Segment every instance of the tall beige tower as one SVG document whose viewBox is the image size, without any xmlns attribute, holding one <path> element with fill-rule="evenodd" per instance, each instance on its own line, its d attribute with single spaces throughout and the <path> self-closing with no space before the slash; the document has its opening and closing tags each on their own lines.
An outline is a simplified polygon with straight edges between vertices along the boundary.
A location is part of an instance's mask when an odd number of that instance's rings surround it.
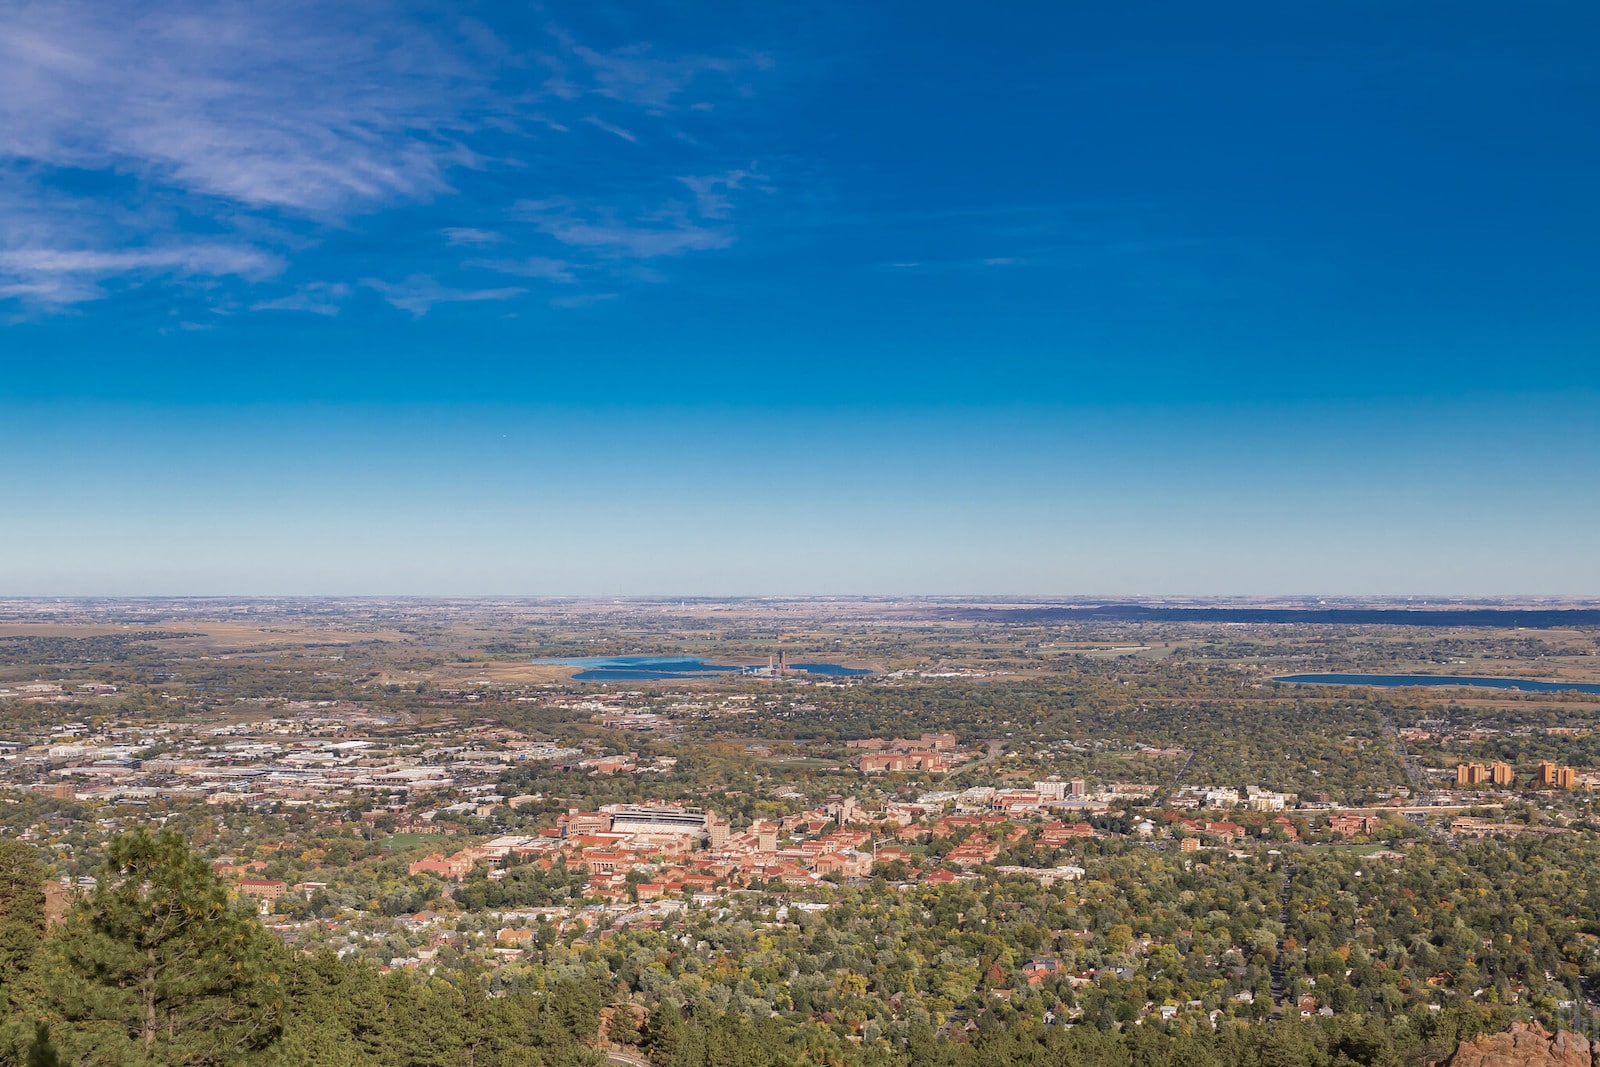
<svg viewBox="0 0 1600 1067">
<path fill-rule="evenodd" d="M 708 810 L 706 814 L 706 826 L 709 836 L 709 847 L 713 850 L 720 850 L 725 846 L 730 832 L 730 823 L 728 819 L 713 811 Z"/>
</svg>

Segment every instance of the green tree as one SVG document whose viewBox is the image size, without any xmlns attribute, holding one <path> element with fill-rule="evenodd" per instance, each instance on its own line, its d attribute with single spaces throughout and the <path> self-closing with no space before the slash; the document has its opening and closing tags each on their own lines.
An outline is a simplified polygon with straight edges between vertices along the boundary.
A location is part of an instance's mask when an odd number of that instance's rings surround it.
<svg viewBox="0 0 1600 1067">
<path fill-rule="evenodd" d="M 0 1021 L 0 1063 L 19 1060 L 29 1046 L 48 1045 L 48 1035 L 41 1029 L 36 1033 L 24 1014 L 22 1002 L 26 1000 L 26 988 L 43 940 L 45 927 L 44 870 L 34 849 L 19 841 L 0 841 Z"/>
<path fill-rule="evenodd" d="M 0 840 L 0 990 L 23 974 L 31 965 L 43 937 L 45 923 L 44 870 L 34 849 L 18 841 Z"/>
<path fill-rule="evenodd" d="M 44 1022 L 35 1023 L 34 1037 L 27 1050 L 26 1067 L 61 1067 L 61 1062 L 50 1039 L 48 1028 Z"/>
<path fill-rule="evenodd" d="M 668 1062 L 677 1055 L 685 1039 L 685 1027 L 681 1010 L 675 1003 L 667 1002 L 656 1005 L 648 1014 L 643 1035 L 643 1046 L 654 1061 Z"/>
<path fill-rule="evenodd" d="M 155 836 L 143 830 L 114 838 L 108 848 L 108 863 L 94 892 L 75 908 L 51 945 L 54 957 L 43 995 L 51 1016 L 60 1020 L 54 1040 L 70 1058 L 167 1065 L 232 1064 L 271 1046 L 281 1032 L 283 1008 L 281 962 L 275 942 L 250 912 L 230 902 L 227 888 L 178 833 L 167 831 Z"/>
<path fill-rule="evenodd" d="M 609 1020 L 608 1035 L 612 1041 L 622 1044 L 637 1044 L 643 1036 L 636 1017 L 633 1004 L 626 1000 L 620 1000 L 614 1006 Z"/>
</svg>

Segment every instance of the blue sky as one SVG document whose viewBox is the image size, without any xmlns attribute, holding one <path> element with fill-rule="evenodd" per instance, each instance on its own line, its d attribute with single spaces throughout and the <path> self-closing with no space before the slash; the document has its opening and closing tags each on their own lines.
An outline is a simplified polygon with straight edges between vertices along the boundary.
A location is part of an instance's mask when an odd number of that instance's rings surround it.
<svg viewBox="0 0 1600 1067">
<path fill-rule="evenodd" d="M 1585 3 L 1007 5 L 329 5 L 0 3 L 0 593 L 1600 593 L 1600 267 L 1600 70 L 1591 59 L 1600 10 Z"/>
</svg>

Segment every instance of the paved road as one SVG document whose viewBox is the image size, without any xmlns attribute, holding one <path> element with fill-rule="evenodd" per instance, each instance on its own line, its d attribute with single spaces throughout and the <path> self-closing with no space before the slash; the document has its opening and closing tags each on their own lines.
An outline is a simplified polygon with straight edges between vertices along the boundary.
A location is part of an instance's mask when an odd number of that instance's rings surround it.
<svg viewBox="0 0 1600 1067">
<path fill-rule="evenodd" d="M 1196 758 L 1198 748 L 1190 750 L 1188 757 L 1178 770 L 1166 792 L 1166 799 L 1170 799 L 1179 790 L 1182 781 Z"/>
<path fill-rule="evenodd" d="M 607 1050 L 605 1054 L 608 1064 L 612 1064 L 618 1067 L 652 1067 L 650 1061 L 636 1054 Z"/>
<path fill-rule="evenodd" d="M 1284 1014 L 1284 1004 L 1287 994 L 1286 974 L 1283 959 L 1284 944 L 1288 935 L 1289 905 L 1294 867 L 1286 864 L 1280 894 L 1280 923 L 1285 928 L 1277 943 L 1277 950 L 1271 968 L 1272 996 L 1274 1003 L 1274 1018 L 1281 1018 Z"/>
<path fill-rule="evenodd" d="M 1006 746 L 1006 742 L 1001 740 L 986 741 L 986 755 L 977 762 L 961 769 L 974 769 L 992 764 L 1000 758 Z"/>
</svg>

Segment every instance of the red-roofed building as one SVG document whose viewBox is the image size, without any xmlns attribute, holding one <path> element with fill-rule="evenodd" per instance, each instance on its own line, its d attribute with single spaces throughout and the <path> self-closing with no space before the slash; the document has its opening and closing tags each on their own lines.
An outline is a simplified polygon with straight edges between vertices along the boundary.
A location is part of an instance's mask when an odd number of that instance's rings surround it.
<svg viewBox="0 0 1600 1067">
<path fill-rule="evenodd" d="M 459 853 L 448 858 L 437 854 L 428 856 L 423 860 L 408 864 L 408 873 L 412 875 L 423 873 L 433 873 L 450 880 L 462 880 L 469 874 L 474 865 L 474 858 L 463 853 Z"/>
<path fill-rule="evenodd" d="M 985 839 L 969 841 L 952 850 L 946 857 L 947 861 L 961 867 L 966 868 L 992 862 L 1000 851 L 1000 846 Z"/>
<path fill-rule="evenodd" d="M 269 902 L 275 901 L 284 895 L 288 888 L 287 883 L 279 880 L 243 879 L 236 883 L 236 888 L 239 895 L 253 897 Z"/>
<path fill-rule="evenodd" d="M 1022 973 L 1030 985 L 1038 986 L 1046 979 L 1065 972 L 1065 967 L 1058 958 L 1035 958 L 1022 967 Z"/>
<path fill-rule="evenodd" d="M 1037 839 L 1037 847 L 1042 848 L 1060 848 L 1074 840 L 1096 837 L 1096 832 L 1091 824 L 1084 822 L 1065 824 L 1054 822 L 1044 826 Z"/>
<path fill-rule="evenodd" d="M 907 752 L 905 753 L 888 753 L 863 756 L 859 766 L 863 773 L 901 772 L 918 770 L 934 773 L 942 773 L 949 770 L 950 763 L 948 758 L 936 752 Z"/>
<path fill-rule="evenodd" d="M 1381 825 L 1381 821 L 1377 816 L 1349 814 L 1333 814 L 1327 818 L 1327 827 L 1332 833 L 1344 837 L 1353 837 L 1371 834 Z"/>
</svg>

